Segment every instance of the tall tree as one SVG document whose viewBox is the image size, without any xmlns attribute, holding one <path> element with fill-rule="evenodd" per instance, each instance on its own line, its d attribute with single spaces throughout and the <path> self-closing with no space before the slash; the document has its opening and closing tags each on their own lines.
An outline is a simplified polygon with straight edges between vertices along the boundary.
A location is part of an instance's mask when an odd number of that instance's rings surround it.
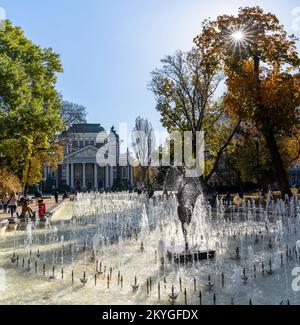
<svg viewBox="0 0 300 325">
<path fill-rule="evenodd" d="M 149 170 L 151 163 L 151 159 L 152 153 L 155 148 L 155 143 L 154 130 L 151 123 L 147 118 L 143 118 L 139 116 L 136 118 L 135 123 L 132 134 L 132 146 L 136 157 L 140 164 L 142 171 L 142 176 L 143 180 L 149 183 L 150 173 L 149 175 Z"/>
<path fill-rule="evenodd" d="M 205 131 L 205 137 L 206 149 L 211 152 L 211 159 L 206 165 L 205 175 L 201 178 L 206 183 L 215 171 L 222 154 L 238 130 L 240 124 L 238 120 L 229 120 L 224 113 L 224 108 L 221 101 L 216 98 L 216 94 L 224 77 L 217 56 L 212 55 L 208 58 L 204 51 L 193 49 L 188 52 L 177 51 L 174 56 L 166 56 L 162 61 L 163 67 L 153 72 L 153 78 L 150 86 L 156 98 L 157 103 L 156 108 L 161 115 L 161 121 L 163 126 L 167 128 L 168 132 L 179 131 L 182 133 L 186 131 L 192 131 L 192 152 L 194 157 L 196 157 L 196 135 L 198 131 Z M 226 118 L 227 123 L 223 123 Z"/>
<path fill-rule="evenodd" d="M 259 134 L 255 128 L 244 128 L 239 134 L 239 136 L 235 139 L 226 155 L 226 168 L 232 169 L 240 183 L 253 183 L 257 184 L 258 188 L 268 191 L 268 186 L 274 178 L 274 172 L 272 167 L 270 155 L 264 138 L 261 134 Z"/>
<path fill-rule="evenodd" d="M 72 102 L 67 101 L 63 101 L 63 105 L 61 107 L 61 116 L 64 122 L 65 128 L 67 129 L 76 124 L 86 123 L 88 121 L 86 120 L 87 114 L 86 107 Z"/>
<path fill-rule="evenodd" d="M 59 57 L 50 49 L 42 49 L 27 38 L 19 27 L 15 27 L 7 20 L 5 30 L 0 31 L 0 130 L 0 150 L 7 160 L 8 164 L 22 179 L 26 193 L 28 186 L 42 180 L 42 168 L 44 164 L 51 162 L 54 167 L 61 157 L 61 149 L 56 140 L 56 136 L 63 128 L 63 122 L 60 115 L 61 104 L 61 98 L 56 89 L 56 74 L 63 71 Z"/>
<path fill-rule="evenodd" d="M 300 62 L 296 48 L 296 39 L 294 35 L 288 36 L 276 16 L 270 13 L 265 13 L 260 7 L 240 8 L 237 16 L 222 15 L 214 21 L 204 21 L 203 30 L 195 40 L 200 51 L 205 50 L 205 56 L 218 56 L 224 67 L 228 91 L 225 101 L 229 114 L 247 123 L 253 123 L 264 136 L 281 191 L 283 195 L 287 194 L 291 195 L 286 171 L 278 143 L 278 138 L 283 134 L 290 136 L 299 125 L 299 113 L 297 108 L 300 104 L 299 81 L 293 72 L 299 68 Z"/>
</svg>

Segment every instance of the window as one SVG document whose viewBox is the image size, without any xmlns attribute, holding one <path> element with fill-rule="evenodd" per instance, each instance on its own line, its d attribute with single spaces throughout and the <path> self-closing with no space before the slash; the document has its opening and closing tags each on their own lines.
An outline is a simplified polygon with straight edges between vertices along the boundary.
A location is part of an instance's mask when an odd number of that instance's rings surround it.
<svg viewBox="0 0 300 325">
<path fill-rule="evenodd" d="M 87 139 L 85 142 L 85 146 L 88 146 L 89 145 L 89 141 Z"/>
<path fill-rule="evenodd" d="M 84 144 L 83 146 L 83 141 L 81 141 L 83 140 L 79 141 L 79 148 L 83 148 Z"/>
<path fill-rule="evenodd" d="M 95 146 L 95 142 L 96 141 L 92 140 L 90 141 L 90 145 Z"/>
<path fill-rule="evenodd" d="M 77 149 L 78 147 L 78 141 L 74 140 L 76 141 L 72 141 L 72 147 L 73 149 Z"/>
<path fill-rule="evenodd" d="M 113 167 L 113 179 L 116 179 L 117 177 L 117 167 Z"/>
</svg>

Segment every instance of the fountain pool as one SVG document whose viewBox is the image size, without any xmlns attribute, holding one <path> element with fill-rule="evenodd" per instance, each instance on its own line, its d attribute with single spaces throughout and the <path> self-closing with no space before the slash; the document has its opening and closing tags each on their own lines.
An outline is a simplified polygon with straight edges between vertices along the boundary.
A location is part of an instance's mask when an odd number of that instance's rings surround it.
<svg viewBox="0 0 300 325">
<path fill-rule="evenodd" d="M 253 201 L 246 202 L 239 207 L 233 206 L 226 208 L 219 201 L 216 208 L 211 208 L 200 196 L 195 206 L 192 220 L 187 230 L 191 249 L 214 250 L 216 255 L 211 259 L 178 262 L 168 256 L 168 251 L 185 243 L 177 213 L 177 200 L 175 195 L 157 196 L 149 200 L 146 196 L 126 192 L 122 193 L 79 193 L 76 200 L 65 205 L 44 229 L 39 229 L 33 224 L 27 225 L 27 230 L 8 232 L 0 235 L 0 304 L 181 304 L 202 305 L 225 304 L 249 304 L 251 298 L 252 304 L 300 304 L 300 294 L 293 290 L 293 269 L 300 264 L 300 203 L 297 198 L 274 201 L 269 196 L 265 206 L 258 205 Z"/>
</svg>

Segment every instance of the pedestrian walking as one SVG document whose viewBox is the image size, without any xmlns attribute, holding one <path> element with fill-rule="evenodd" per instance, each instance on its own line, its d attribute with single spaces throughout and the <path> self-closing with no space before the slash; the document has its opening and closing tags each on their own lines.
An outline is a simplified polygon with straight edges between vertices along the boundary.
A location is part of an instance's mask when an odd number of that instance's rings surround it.
<svg viewBox="0 0 300 325">
<path fill-rule="evenodd" d="M 54 194 L 54 196 L 56 204 L 58 203 L 58 201 L 59 195 L 57 191 L 55 191 Z"/>
<path fill-rule="evenodd" d="M 9 198 L 7 193 L 5 193 L 2 199 L 3 211 L 5 213 L 7 213 L 8 205 Z"/>
<path fill-rule="evenodd" d="M 16 211 L 17 210 L 17 206 L 18 198 L 15 192 L 11 192 L 8 202 L 8 208 L 12 218 L 13 216 L 13 215 Z"/>
</svg>

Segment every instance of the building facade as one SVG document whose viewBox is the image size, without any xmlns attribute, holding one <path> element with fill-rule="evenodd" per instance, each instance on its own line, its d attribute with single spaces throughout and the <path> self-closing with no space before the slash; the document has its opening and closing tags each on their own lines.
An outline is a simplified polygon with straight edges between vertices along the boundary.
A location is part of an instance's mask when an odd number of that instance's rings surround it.
<svg viewBox="0 0 300 325">
<path fill-rule="evenodd" d="M 300 187 L 300 166 L 295 165 L 290 168 L 288 172 L 289 180 L 289 185 L 292 187 Z"/>
<path fill-rule="evenodd" d="M 102 128 L 100 124 L 79 124 L 72 127 L 61 136 L 64 149 L 64 163 L 60 165 L 57 171 L 52 171 L 50 167 L 45 167 L 45 175 L 46 183 L 51 184 L 52 189 L 66 189 L 72 191 L 105 190 L 110 190 L 118 178 L 129 186 L 133 186 L 133 169 L 129 163 L 128 155 L 120 155 L 119 137 L 113 129 L 109 134 Z M 99 165 L 99 150 L 106 161 L 113 161 L 114 164 L 108 163 Z M 122 166 L 119 165 L 122 159 Z"/>
</svg>

